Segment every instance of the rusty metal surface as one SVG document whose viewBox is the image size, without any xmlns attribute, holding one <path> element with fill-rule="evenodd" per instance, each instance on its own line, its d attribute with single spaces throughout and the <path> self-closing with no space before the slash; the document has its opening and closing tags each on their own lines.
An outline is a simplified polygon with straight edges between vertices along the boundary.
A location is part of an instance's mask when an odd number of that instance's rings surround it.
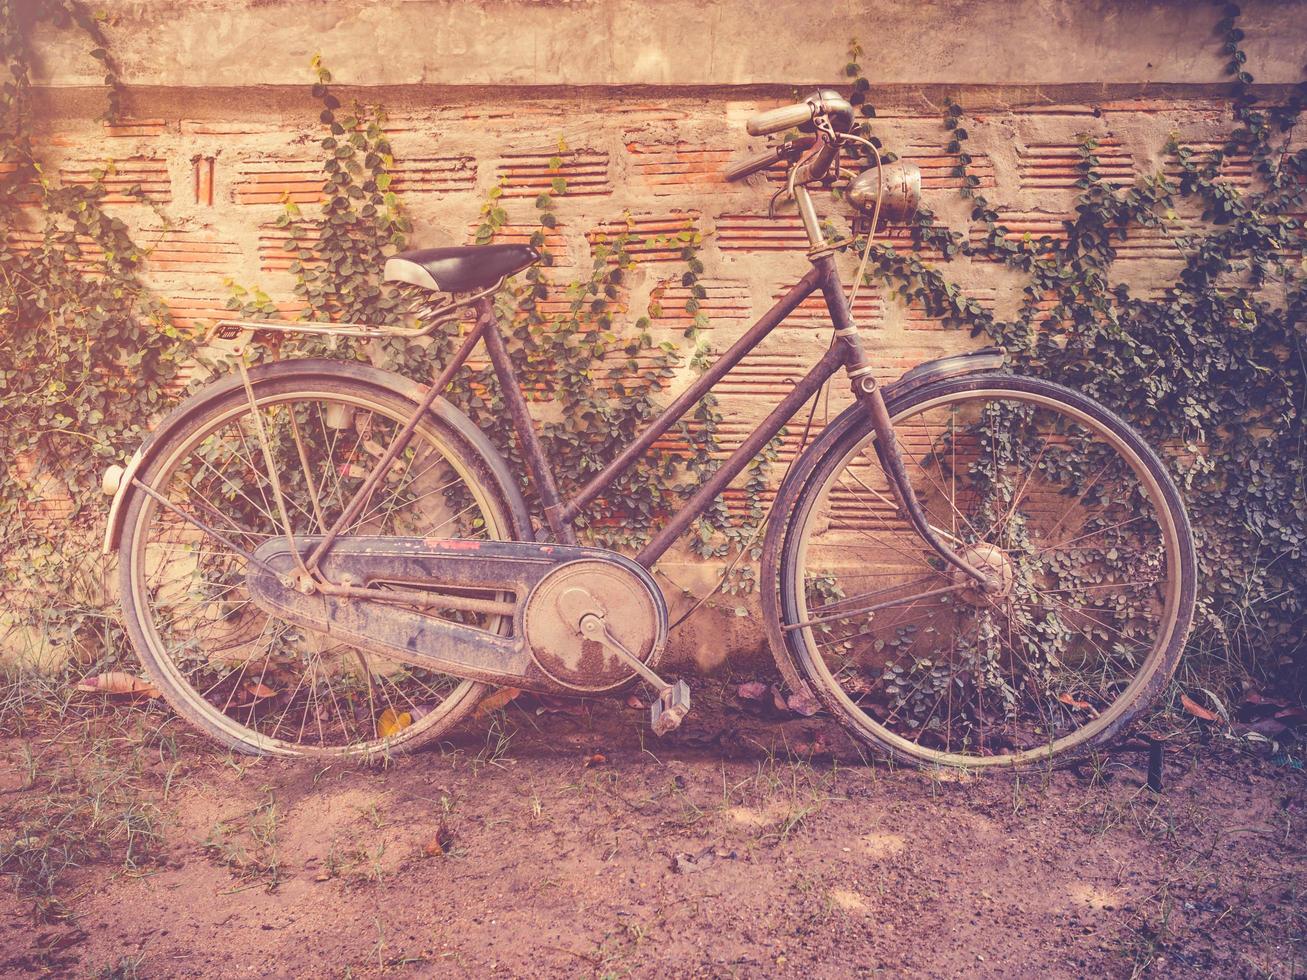
<svg viewBox="0 0 1307 980">
<path fill-rule="evenodd" d="M 587 558 L 554 568 L 532 591 L 525 604 L 523 622 L 527 642 L 540 669 L 562 685 L 584 691 L 603 691 L 629 682 L 636 675 L 631 666 L 607 650 L 603 642 L 583 636 L 580 628 L 584 615 L 600 616 L 614 639 L 644 664 L 662 649 L 666 636 L 666 616 L 661 594 L 651 588 L 646 578 L 619 564 Z"/>
<path fill-rule="evenodd" d="M 523 394 L 523 390 L 504 345 L 491 298 L 478 301 L 479 324 L 486 324 L 483 336 L 486 349 L 499 381 L 503 399 L 509 409 L 520 446 L 555 539 L 568 544 L 576 544 L 575 531 L 560 514 L 562 505 L 551 467 L 546 458 Z"/>
<path fill-rule="evenodd" d="M 259 548 L 247 573 L 247 586 L 256 604 L 268 613 L 373 654 L 486 683 L 512 686 L 544 693 L 571 694 L 623 687 L 634 678 L 633 671 L 624 668 L 614 680 L 608 658 L 588 656 L 579 641 L 569 654 L 572 669 L 563 676 L 549 676 L 534 659 L 523 614 L 534 589 L 559 567 L 579 562 L 589 566 L 587 581 L 613 603 L 614 621 L 625 640 L 633 635 L 620 616 L 631 615 L 641 599 L 653 607 L 643 614 L 652 624 L 650 640 L 636 645 L 648 663 L 653 666 L 662 653 L 666 634 L 666 612 L 656 586 L 643 569 L 621 555 L 601 549 L 528 542 L 378 536 L 338 538 L 320 568 L 329 579 L 357 583 L 355 589 L 387 583 L 421 584 L 431 608 L 439 608 L 442 587 L 461 596 L 476 592 L 497 603 L 513 602 L 511 617 L 489 617 L 478 626 L 439 616 L 428 610 L 397 604 L 406 594 L 373 601 L 358 594 L 302 593 L 287 583 L 296 563 L 284 538 L 272 539 Z M 605 575 L 623 583 L 636 598 L 617 601 L 604 583 Z M 322 536 L 300 536 L 296 544 L 307 553 L 321 544 Z M 536 630 L 547 638 L 561 635 L 560 628 Z M 598 680 L 587 675 L 587 667 L 599 671 Z M 556 658 L 562 640 L 551 640 Z M 543 600 L 536 604 L 537 616 L 546 606 Z"/>
</svg>

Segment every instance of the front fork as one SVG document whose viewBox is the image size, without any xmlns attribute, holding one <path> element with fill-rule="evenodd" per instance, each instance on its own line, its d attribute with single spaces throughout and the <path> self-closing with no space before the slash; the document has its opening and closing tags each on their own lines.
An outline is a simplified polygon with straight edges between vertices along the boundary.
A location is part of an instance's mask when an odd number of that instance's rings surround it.
<svg viewBox="0 0 1307 980">
<path fill-rule="evenodd" d="M 891 488 L 915 531 L 942 558 L 974 580 L 986 591 L 993 591 L 997 585 L 990 577 L 966 561 L 930 524 L 906 472 L 897 436 L 879 385 L 868 368 L 864 374 L 857 374 L 858 368 L 849 371 L 855 397 L 870 414 L 876 435 L 875 447 L 878 460 L 889 481 Z"/>
<path fill-rule="evenodd" d="M 844 345 L 846 369 L 855 399 L 869 413 L 876 436 L 875 449 L 878 460 L 893 492 L 915 532 L 946 562 L 964 573 L 987 591 L 993 591 L 998 584 L 970 563 L 931 525 L 906 472 L 901 449 L 881 388 L 875 377 L 845 295 L 832 254 L 813 256 L 813 261 L 821 273 L 821 287 L 835 326 L 835 343 Z"/>
</svg>

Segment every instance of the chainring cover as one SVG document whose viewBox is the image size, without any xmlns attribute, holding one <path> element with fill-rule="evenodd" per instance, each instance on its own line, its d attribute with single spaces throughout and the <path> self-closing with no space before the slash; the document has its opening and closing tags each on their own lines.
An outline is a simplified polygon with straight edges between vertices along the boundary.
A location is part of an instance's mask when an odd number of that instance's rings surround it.
<svg viewBox="0 0 1307 980">
<path fill-rule="evenodd" d="M 583 637 L 577 628 L 578 608 L 601 615 L 611 636 L 642 662 L 654 667 L 666 644 L 667 614 L 661 592 L 643 569 L 616 555 L 589 557 L 566 562 L 549 571 L 528 595 L 523 612 L 524 635 L 535 663 L 550 679 L 573 690 L 596 693 L 611 690 L 633 681 L 637 672 L 625 661 L 600 642 Z"/>
</svg>

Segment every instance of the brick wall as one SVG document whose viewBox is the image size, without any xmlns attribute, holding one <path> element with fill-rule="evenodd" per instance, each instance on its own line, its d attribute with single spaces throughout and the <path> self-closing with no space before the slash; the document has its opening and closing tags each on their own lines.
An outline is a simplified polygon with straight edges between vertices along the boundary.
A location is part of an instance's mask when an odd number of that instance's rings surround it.
<svg viewBox="0 0 1307 980">
<path fill-rule="evenodd" d="M 371 62 L 385 83 L 355 93 L 388 106 L 398 191 L 414 222 L 413 246 L 471 242 L 485 192 L 502 180 L 510 220 L 498 240 L 520 240 L 535 227 L 534 195 L 554 177 L 548 163 L 562 137 L 568 193 L 556 203 L 559 225 L 549 242 L 559 267 L 555 281 L 589 264 L 591 242 L 632 217 L 635 234 L 654 236 L 691 225 L 703 233 L 709 339 L 722 350 L 806 270 L 803 230 L 791 209 L 772 221 L 765 213 L 775 182 L 728 186 L 719 175 L 725 163 L 760 146 L 744 134 L 744 122 L 752 113 L 790 100 L 788 86 L 769 84 L 757 58 L 686 71 L 694 86 L 656 78 L 635 58 L 607 71 L 608 84 L 579 90 L 566 85 L 576 53 L 562 45 L 592 4 L 558 14 L 567 27 L 541 27 L 555 54 L 545 64 L 523 53 L 523 32 L 514 30 L 500 57 L 501 75 L 477 60 L 469 85 L 431 85 L 457 68 L 418 57 L 412 42 L 393 56 L 405 64 L 421 61 L 423 81 L 395 80 L 393 58 Z M 98 103 L 71 54 L 48 78 L 40 139 L 42 152 L 65 181 L 76 182 L 113 160 L 110 202 L 150 251 L 144 273 L 183 325 L 199 325 L 223 314 L 227 279 L 262 287 L 291 312 L 295 307 L 282 231 L 274 225 L 287 199 L 311 214 L 320 194 L 317 110 L 307 91 L 308 53 L 321 41 L 340 82 L 373 82 L 341 26 L 277 47 L 254 33 L 269 8 L 286 24 L 293 13 L 372 16 L 355 0 L 324 4 L 273 3 L 242 14 L 227 0 L 178 10 L 173 24 L 164 3 L 117 4 L 126 78 L 139 83 L 128 102 L 133 116 L 112 127 L 91 121 Z M 1204 9 L 1200 31 L 1182 4 L 1159 4 L 1183 17 L 1171 34 L 1155 38 L 1157 53 L 1139 50 L 1138 24 L 1090 18 L 1059 24 L 1069 79 L 996 70 L 977 44 L 961 48 L 953 70 L 987 76 L 960 86 L 912 75 L 911 50 L 900 45 L 884 72 L 898 83 L 872 92 L 883 141 L 923 168 L 926 202 L 954 228 L 965 229 L 970 206 L 959 197 L 938 109 L 946 93 L 968 106 L 972 171 L 1015 235 L 1056 233 L 1073 206 L 1075 147 L 1084 132 L 1099 137 L 1103 172 L 1122 183 L 1169 166 L 1161 151 L 1171 131 L 1201 149 L 1229 131 L 1229 108 L 1206 80 L 1220 77 Z M 805 304 L 721 386 L 726 448 L 738 443 L 830 341 L 821 305 Z M 974 343 L 913 307 L 865 288 L 855 309 L 882 378 Z M 676 255 L 651 245 L 640 249 L 628 299 L 632 320 L 660 296 L 659 338 L 680 341 L 685 324 Z M 728 601 L 683 633 L 679 647 L 705 664 L 762 647 L 757 628 Z M 1138 59 L 1171 57 L 1173 82 L 1127 66 L 1090 84 L 1080 48 L 1110 29 L 1130 36 Z M 1168 237 L 1154 231 L 1130 236 L 1113 273 L 1139 288 L 1164 282 L 1181 256 Z M 1004 316 L 1020 301 L 1021 279 L 991 263 L 958 259 L 948 272 L 969 294 Z M 848 31 L 798 43 L 809 69 L 789 76 L 831 79 L 842 63 Z M 403 17 L 437 9 L 456 19 L 480 11 L 483 31 L 505 33 L 513 23 L 508 9 L 490 3 L 458 4 L 398 4 Z M 1256 6 L 1253 15 L 1289 34 L 1261 44 L 1277 71 L 1293 62 L 1292 4 Z M 715 569 L 671 558 L 664 568 L 673 581 L 695 589 L 715 581 Z M 236 19 L 208 46 L 196 21 L 217 9 Z M 236 31 L 249 40 L 246 89 L 230 75 Z M 741 51 L 778 38 L 755 23 L 739 38 Z M 1044 72 L 1057 72 L 1057 51 L 1044 36 L 1035 51 Z M 677 37 L 641 37 L 636 47 L 676 53 Z M 783 0 L 791 25 L 803 25 L 802 6 Z M 999 18 L 1005 3 L 961 4 Z M 139 184 L 150 203 L 135 203 L 120 191 Z M 751 4 L 727 4 L 725 17 L 746 18 Z M 847 400 L 838 384 L 829 403 L 833 413 Z M 655 90 L 629 87 L 651 79 L 666 83 Z M 790 459 L 798 440 L 789 438 L 781 462 Z M 1022 26 L 1032 38 L 1041 33 L 1038 21 Z M 1236 162 L 1228 179 L 1248 180 Z M 862 12 L 898 9 L 872 2 Z M 822 207 L 841 224 L 840 207 Z M 1176 230 L 1198 216 L 1179 215 Z M 535 18 L 544 4 L 524 4 Z M 610 33 L 611 44 L 636 42 Z M 201 87 L 206 78 L 228 87 Z M 613 5 L 634 18 L 630 4 Z"/>
</svg>

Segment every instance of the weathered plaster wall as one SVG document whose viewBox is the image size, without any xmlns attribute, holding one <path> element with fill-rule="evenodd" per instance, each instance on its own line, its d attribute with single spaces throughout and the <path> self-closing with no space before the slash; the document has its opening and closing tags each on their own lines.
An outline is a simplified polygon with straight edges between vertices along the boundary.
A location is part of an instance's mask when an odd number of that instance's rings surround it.
<svg viewBox="0 0 1307 980">
<path fill-rule="evenodd" d="M 743 132 L 748 115 L 789 99 L 791 81 L 835 82 L 851 34 L 875 53 L 862 58 L 869 75 L 886 83 L 873 92 L 884 142 L 923 166 L 928 204 L 955 228 L 966 228 L 969 205 L 959 197 L 939 118 L 941 99 L 951 92 L 976 113 L 969 148 L 985 194 L 999 206 L 1014 234 L 1057 232 L 1073 204 L 1075 148 L 1083 132 L 1100 137 L 1103 172 L 1124 183 L 1167 166 L 1161 150 L 1171 131 L 1201 147 L 1230 128 L 1209 4 L 1044 0 L 895 3 L 722 2 L 435 2 L 111 0 L 109 29 L 131 93 L 130 120 L 111 128 L 93 121 L 100 105 L 91 63 L 73 36 L 51 35 L 44 46 L 43 149 L 64 180 L 77 180 L 112 158 L 121 187 L 139 183 L 170 219 L 165 231 L 153 209 L 134 202 L 116 206 L 151 248 L 146 273 L 184 325 L 224 315 L 225 278 L 260 286 L 290 306 L 292 282 L 276 221 L 286 195 L 309 211 L 317 197 L 317 109 L 307 93 L 309 57 L 319 50 L 338 81 L 389 107 L 399 193 L 413 216 L 416 246 L 468 242 L 486 192 L 503 179 L 511 222 L 500 240 L 528 236 L 535 226 L 534 194 L 549 184 L 548 161 L 562 136 L 570 191 L 558 204 L 560 227 L 550 240 L 562 276 L 587 264 L 591 238 L 629 213 L 638 233 L 658 234 L 691 224 L 703 233 L 711 340 L 722 349 L 805 270 L 802 230 L 791 212 L 769 221 L 765 204 L 775 185 L 727 186 L 718 176 L 724 163 L 758 145 Z M 829 343 L 820 308 L 813 304 L 780 328 L 721 388 L 729 449 Z M 973 343 L 875 290 L 863 290 L 856 309 L 883 377 Z M 1244 24 L 1258 82 L 1290 83 L 1300 70 L 1305 2 L 1247 4 Z M 722 599 L 681 630 L 676 649 L 706 665 L 763 650 L 751 604 Z M 677 341 L 685 324 L 671 253 L 645 250 L 626 301 L 633 317 L 644 312 L 654 290 L 666 290 L 655 330 Z M 1150 231 L 1125 242 L 1116 272 L 1139 287 L 1166 281 L 1180 255 L 1165 235 Z M 974 297 L 1004 314 L 1016 308 L 1021 282 L 994 264 L 958 260 L 950 272 Z M 673 560 L 663 565 L 670 582 L 701 589 L 717 570 Z M 787 440 L 783 463 L 796 449 L 797 432 Z M 673 609 L 684 601 L 669 583 Z M 844 404 L 837 387 L 830 410 Z"/>
<path fill-rule="evenodd" d="M 321 50 L 343 81 L 364 85 L 714 85 L 787 84 L 829 80 L 839 68 L 850 36 L 862 39 L 876 80 L 894 84 L 1151 83 L 1206 83 L 1218 77 L 1221 58 L 1210 29 L 1218 14 L 1206 0 L 835 0 L 820 3 L 803 0 L 467 0 L 270 0 L 108 0 L 102 4 L 115 26 L 116 51 L 128 76 L 137 84 L 186 87 L 299 84 L 305 60 Z M 1301 68 L 1301 23 L 1307 3 L 1262 1 L 1242 4 L 1249 53 L 1263 82 L 1296 82 Z M 53 47 L 45 65 L 55 84 L 95 82 L 100 72 L 75 42 L 63 37 Z"/>
</svg>

